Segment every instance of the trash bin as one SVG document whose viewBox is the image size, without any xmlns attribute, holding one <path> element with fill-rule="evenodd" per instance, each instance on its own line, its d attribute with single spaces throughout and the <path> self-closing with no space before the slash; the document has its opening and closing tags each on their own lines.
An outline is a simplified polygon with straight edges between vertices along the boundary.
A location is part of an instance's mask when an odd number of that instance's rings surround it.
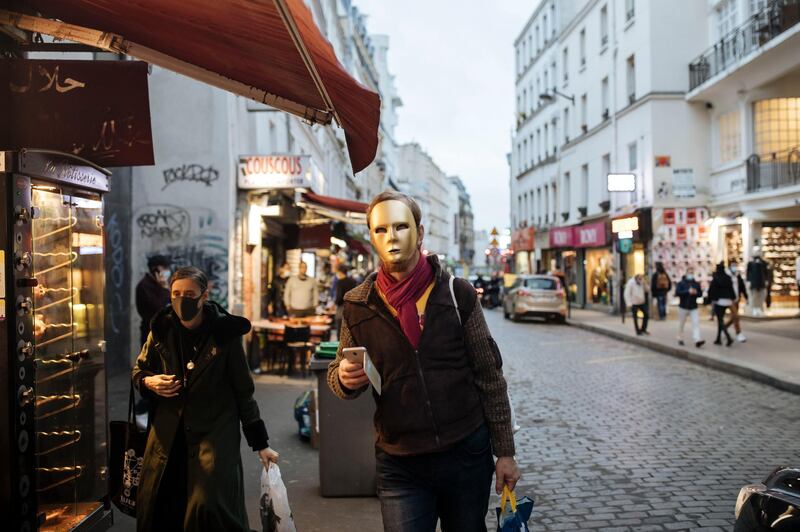
<svg viewBox="0 0 800 532">
<path fill-rule="evenodd" d="M 329 497 L 376 496 L 375 462 L 373 417 L 375 412 L 375 405 L 370 393 L 365 393 L 353 400 L 341 400 L 332 393 L 327 383 L 327 370 L 331 360 L 314 357 L 311 359 L 310 370 L 316 375 L 318 384 L 317 407 L 319 438 L 319 463 L 321 496 Z"/>
</svg>

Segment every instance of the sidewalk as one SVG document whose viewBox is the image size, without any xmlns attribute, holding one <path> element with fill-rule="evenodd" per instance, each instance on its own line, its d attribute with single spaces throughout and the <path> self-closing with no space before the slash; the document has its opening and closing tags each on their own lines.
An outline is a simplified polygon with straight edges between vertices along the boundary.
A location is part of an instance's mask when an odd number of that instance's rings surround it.
<svg viewBox="0 0 800 532">
<path fill-rule="evenodd" d="M 695 348 L 691 338 L 691 325 L 688 319 L 684 332 L 684 347 L 677 344 L 677 308 L 670 307 L 667 319 L 663 321 L 651 320 L 648 326 L 649 336 L 636 336 L 630 314 L 626 315 L 624 325 L 619 315 L 612 315 L 599 311 L 572 309 L 570 324 L 588 330 L 642 346 L 660 352 L 771 385 L 778 388 L 800 394 L 800 319 L 741 320 L 742 330 L 747 339 L 746 343 L 735 342 L 731 347 L 712 345 L 716 335 L 716 322 L 709 321 L 707 309 L 701 308 L 701 337 L 707 342 L 702 348 Z M 728 332 L 735 334 L 732 326 Z"/>
</svg>

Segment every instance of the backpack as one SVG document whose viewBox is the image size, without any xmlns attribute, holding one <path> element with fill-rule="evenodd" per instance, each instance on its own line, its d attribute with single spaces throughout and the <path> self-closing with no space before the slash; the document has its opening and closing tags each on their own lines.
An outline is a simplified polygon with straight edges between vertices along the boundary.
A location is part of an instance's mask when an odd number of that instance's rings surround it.
<svg viewBox="0 0 800 532">
<path fill-rule="evenodd" d="M 660 290 L 669 290 L 670 286 L 670 282 L 669 278 L 667 274 L 662 272 L 657 274 L 656 283 L 656 288 Z"/>
</svg>

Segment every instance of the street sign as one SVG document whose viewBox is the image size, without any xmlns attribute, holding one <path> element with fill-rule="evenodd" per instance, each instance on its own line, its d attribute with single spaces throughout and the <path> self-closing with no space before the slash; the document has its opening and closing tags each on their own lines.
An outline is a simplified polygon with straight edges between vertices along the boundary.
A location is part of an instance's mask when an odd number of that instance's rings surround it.
<svg viewBox="0 0 800 532">
<path fill-rule="evenodd" d="M 491 232 L 491 236 L 498 236 L 499 234 L 499 233 L 496 227 L 494 227 Z"/>
<path fill-rule="evenodd" d="M 622 239 L 618 241 L 619 251 L 620 253 L 625 254 L 630 253 L 632 249 L 633 244 L 633 240 L 629 238 L 625 238 L 627 239 Z"/>
</svg>

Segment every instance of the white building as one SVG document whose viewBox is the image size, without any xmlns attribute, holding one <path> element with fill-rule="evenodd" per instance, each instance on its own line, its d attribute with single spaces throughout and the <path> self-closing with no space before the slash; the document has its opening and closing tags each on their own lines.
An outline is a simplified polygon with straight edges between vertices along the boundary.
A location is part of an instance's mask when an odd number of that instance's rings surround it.
<svg viewBox="0 0 800 532">
<path fill-rule="evenodd" d="M 702 3 L 707 40 L 688 66 L 690 77 L 686 101 L 707 108 L 708 133 L 705 144 L 710 162 L 710 207 L 714 216 L 711 235 L 717 242 L 715 260 L 737 260 L 746 265 L 759 251 L 771 266 L 773 273 L 772 297 L 773 307 L 797 305 L 796 261 L 800 248 L 800 76 L 800 2 L 776 2 L 761 0 L 708 1 Z"/>
<path fill-rule="evenodd" d="M 422 222 L 425 228 L 424 247 L 429 253 L 447 257 L 450 250 L 450 245 L 452 230 L 448 201 L 450 197 L 449 181 L 446 175 L 426 152 L 416 143 L 407 143 L 399 147 L 399 161 L 398 184 L 401 190 L 414 198 L 420 206 L 422 213 Z"/>
<path fill-rule="evenodd" d="M 343 129 L 305 123 L 298 118 L 154 66 L 149 81 L 155 166 L 133 168 L 132 219 L 132 278 L 138 280 L 145 273 L 147 257 L 160 253 L 172 259 L 175 267 L 192 264 L 202 268 L 210 275 L 212 297 L 223 305 L 254 320 L 264 314 L 266 289 L 279 263 L 288 258 L 295 264 L 300 258 L 300 249 L 329 248 L 331 239 L 303 233 L 298 210 L 302 191 L 338 198 L 363 201 L 392 185 L 398 163 L 393 135 L 400 101 L 387 65 L 388 39 L 379 36 L 373 45 L 362 16 L 349 0 L 330 1 L 312 0 L 308 2 L 317 23 L 349 73 L 365 85 L 382 94 L 381 142 L 375 162 L 354 176 L 348 157 Z M 306 185 L 298 189 L 242 187 L 240 166 L 252 155 L 295 166 Z M 132 331 L 138 327 L 138 317 L 131 316 Z"/>
<path fill-rule="evenodd" d="M 654 261 L 664 261 L 675 277 L 690 261 L 705 268 L 705 257 L 683 254 L 667 257 L 665 251 L 701 239 L 708 189 L 708 157 L 703 144 L 707 136 L 705 108 L 685 101 L 688 79 L 685 62 L 693 58 L 706 40 L 705 6 L 694 0 L 658 2 L 599 0 L 545 0 L 535 10 L 515 42 L 517 74 L 517 127 L 513 136 L 510 162 L 511 218 L 517 271 L 560 271 L 566 275 L 572 297 L 582 305 L 614 306 L 623 277 L 651 271 Z M 637 224 L 630 253 L 618 255 L 610 228 L 612 220 L 624 217 Z M 610 171 L 635 174 L 636 191 L 607 193 L 606 176 Z"/>
</svg>

